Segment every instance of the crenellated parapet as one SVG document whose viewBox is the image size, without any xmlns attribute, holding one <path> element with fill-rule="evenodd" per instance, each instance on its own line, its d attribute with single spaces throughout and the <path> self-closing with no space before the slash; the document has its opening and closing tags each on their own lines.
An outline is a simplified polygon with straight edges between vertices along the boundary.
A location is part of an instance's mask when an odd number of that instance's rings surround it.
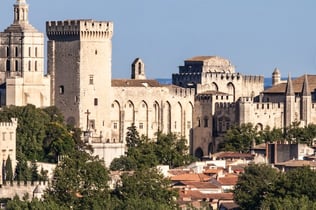
<svg viewBox="0 0 316 210">
<path fill-rule="evenodd" d="M 108 21 L 96 21 L 88 19 L 86 20 L 76 20 L 54 21 L 46 21 L 46 32 L 49 39 L 55 39 L 53 40 L 59 39 L 63 40 L 80 39 L 86 40 L 92 39 L 90 40 L 107 39 L 111 39 L 113 35 L 113 23 Z"/>
<path fill-rule="evenodd" d="M 253 103 L 253 97 L 240 97 L 238 101 L 240 103 Z"/>
<path fill-rule="evenodd" d="M 243 75 L 242 78 L 243 76 L 243 80 L 246 84 L 247 83 L 261 82 L 259 83 L 264 82 L 264 78 L 263 76 L 253 75 Z"/>
<path fill-rule="evenodd" d="M 174 96 L 181 97 L 187 97 L 192 96 L 192 98 L 195 94 L 195 89 L 193 88 L 185 88 L 179 87 L 175 87 L 170 90 L 172 90 L 171 94 Z"/>
<path fill-rule="evenodd" d="M 233 109 L 233 111 L 236 107 L 236 103 L 234 102 L 218 102 L 216 103 L 215 104 L 215 109 L 216 111 L 221 110 L 229 110 Z"/>
<path fill-rule="evenodd" d="M 11 128 L 16 129 L 18 121 L 17 118 L 11 118 L 11 122 L 0 122 L 0 129 L 5 128 Z"/>
</svg>

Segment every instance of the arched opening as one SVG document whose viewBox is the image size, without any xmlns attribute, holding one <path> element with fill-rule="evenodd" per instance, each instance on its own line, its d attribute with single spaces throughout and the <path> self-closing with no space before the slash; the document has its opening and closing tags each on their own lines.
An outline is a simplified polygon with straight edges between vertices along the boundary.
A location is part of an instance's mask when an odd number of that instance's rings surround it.
<svg viewBox="0 0 316 210">
<path fill-rule="evenodd" d="M 233 96 L 233 100 L 235 101 L 235 89 L 234 84 L 230 82 L 230 83 L 227 84 L 227 92 L 231 95 Z"/>
<path fill-rule="evenodd" d="M 121 135 L 121 128 L 120 111 L 120 105 L 118 101 L 114 101 L 111 106 L 111 136 L 112 142 L 115 142 L 115 140 L 122 140 L 120 139 Z"/>
<path fill-rule="evenodd" d="M 152 127 L 154 131 L 158 132 L 160 129 L 160 107 L 158 102 L 156 100 L 153 105 L 153 122 Z"/>
<path fill-rule="evenodd" d="M 214 81 L 211 85 L 211 90 L 218 91 L 218 86 Z"/>
<path fill-rule="evenodd" d="M 18 71 L 19 69 L 19 64 L 17 60 L 15 62 L 15 71 Z"/>
<path fill-rule="evenodd" d="M 11 68 L 10 70 L 10 62 L 9 58 L 6 62 L 6 71 L 9 72 L 10 72 Z"/>
<path fill-rule="evenodd" d="M 164 119 L 165 126 L 166 125 L 164 130 L 166 131 L 164 132 L 170 133 L 171 131 L 171 106 L 169 102 L 167 101 L 165 105 L 164 114 L 165 118 L 164 116 L 165 121 Z"/>
<path fill-rule="evenodd" d="M 146 102 L 142 100 L 138 107 L 138 113 L 137 111 L 138 117 L 137 115 L 138 125 L 136 125 L 138 128 L 139 134 L 142 135 L 148 136 L 148 106 Z"/>
<path fill-rule="evenodd" d="M 196 149 L 195 152 L 194 156 L 200 159 L 204 156 L 203 151 L 200 147 Z"/>
</svg>

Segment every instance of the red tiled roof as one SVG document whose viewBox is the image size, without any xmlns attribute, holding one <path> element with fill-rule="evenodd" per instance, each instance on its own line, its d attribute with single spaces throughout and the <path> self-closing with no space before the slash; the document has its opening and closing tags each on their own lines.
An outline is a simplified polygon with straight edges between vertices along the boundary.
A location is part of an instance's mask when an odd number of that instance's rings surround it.
<svg viewBox="0 0 316 210">
<path fill-rule="evenodd" d="M 206 169 L 205 168 L 204 173 L 209 174 L 216 174 L 224 170 L 222 169 Z"/>
<path fill-rule="evenodd" d="M 235 176 L 227 176 L 218 178 L 218 182 L 222 185 L 236 185 L 236 184 L 238 180 L 238 176 L 234 175 Z"/>
<path fill-rule="evenodd" d="M 206 181 L 210 180 L 210 176 L 208 176 L 204 174 L 191 173 L 189 174 L 183 174 L 172 176 L 171 179 L 173 181 Z"/>
<path fill-rule="evenodd" d="M 202 188 L 210 188 L 214 189 L 215 188 L 219 188 L 218 186 L 212 183 L 208 182 L 203 182 L 187 181 L 181 181 L 180 183 L 189 187 Z"/>
</svg>

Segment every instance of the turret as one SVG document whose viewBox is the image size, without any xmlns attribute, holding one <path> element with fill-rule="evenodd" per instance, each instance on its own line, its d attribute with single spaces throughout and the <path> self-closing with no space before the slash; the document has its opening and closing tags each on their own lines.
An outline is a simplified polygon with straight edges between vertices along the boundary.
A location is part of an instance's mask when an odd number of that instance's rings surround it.
<svg viewBox="0 0 316 210">
<path fill-rule="evenodd" d="M 14 24 L 28 23 L 28 5 L 27 5 L 25 0 L 17 0 L 15 5 L 14 6 Z"/>
<path fill-rule="evenodd" d="M 272 86 L 273 86 L 280 83 L 281 81 L 281 76 L 280 72 L 278 68 L 275 68 L 272 74 Z"/>
<path fill-rule="evenodd" d="M 140 58 L 136 58 L 132 64 L 131 75 L 131 79 L 146 79 L 145 71 L 145 67 L 144 63 Z"/>
</svg>

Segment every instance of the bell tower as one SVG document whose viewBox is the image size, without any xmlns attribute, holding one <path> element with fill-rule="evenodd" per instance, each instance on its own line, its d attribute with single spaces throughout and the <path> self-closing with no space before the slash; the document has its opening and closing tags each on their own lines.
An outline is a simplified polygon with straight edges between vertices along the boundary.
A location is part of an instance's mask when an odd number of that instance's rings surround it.
<svg viewBox="0 0 316 210">
<path fill-rule="evenodd" d="M 28 20 L 28 5 L 25 0 L 17 0 L 13 7 L 14 7 L 13 12 L 14 16 L 13 23 L 2 32 L 0 34 L 1 43 L 0 44 L 0 59 L 0 85 L 5 86 L 5 100 L 0 100 L 0 105 L 10 105 L 23 106 L 27 104 L 33 104 L 38 107 L 50 106 L 50 99 L 49 95 L 50 91 L 49 80 L 50 82 L 49 76 L 44 76 L 44 34 L 40 32 L 31 25 Z"/>
<path fill-rule="evenodd" d="M 92 140 L 99 141 L 106 139 L 110 139 L 111 121 L 108 112 L 112 103 L 111 76 L 112 42 L 113 26 L 112 22 L 88 20 L 67 20 L 65 21 L 52 21 L 46 22 L 46 31 L 48 38 L 48 71 L 51 75 L 52 95 L 52 101 L 62 112 L 67 123 L 75 126 L 88 133 Z"/>
</svg>

